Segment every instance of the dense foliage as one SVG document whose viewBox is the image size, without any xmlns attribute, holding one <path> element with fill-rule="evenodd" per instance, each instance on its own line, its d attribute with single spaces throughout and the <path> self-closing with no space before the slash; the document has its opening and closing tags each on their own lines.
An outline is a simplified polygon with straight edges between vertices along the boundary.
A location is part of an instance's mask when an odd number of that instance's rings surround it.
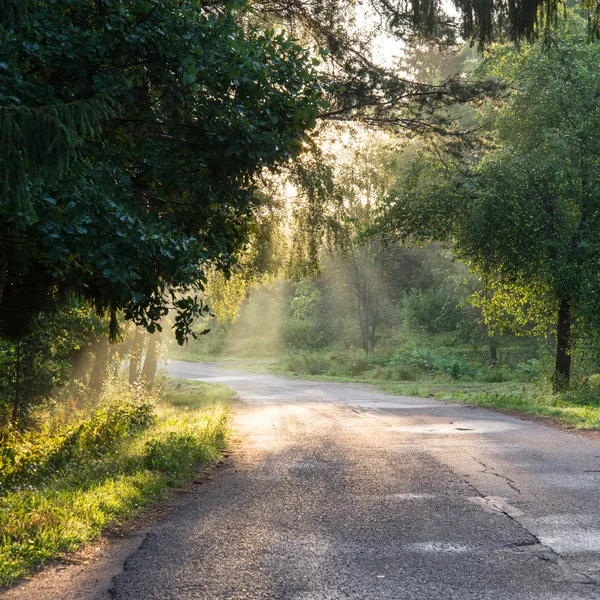
<svg viewBox="0 0 600 600">
<path fill-rule="evenodd" d="M 125 316 L 153 331 L 170 305 L 180 313 L 175 326 L 181 340 L 188 331 L 191 318 L 203 308 L 198 298 L 181 299 L 177 292 L 202 287 L 206 263 L 227 269 L 246 240 L 249 216 L 257 202 L 252 183 L 264 168 L 272 168 L 298 154 L 306 131 L 314 125 L 323 90 L 306 51 L 283 35 L 244 24 L 241 3 L 161 2 L 114 0 L 98 3 L 81 0 L 40 1 L 31 3 L 26 11 L 4 12 L 0 25 L 0 131 L 2 135 L 0 214 L 3 222 L 0 250 L 2 276 L 1 321 L 3 333 L 16 338 L 50 297 L 67 290 L 93 300 L 99 306 L 124 311 Z"/>
<path fill-rule="evenodd" d="M 548 50 L 541 41 L 521 49 L 499 48 L 484 65 L 487 72 L 508 79 L 513 92 L 488 112 L 490 133 L 487 146 L 465 156 L 455 167 L 440 163 L 436 156 L 425 154 L 410 167 L 391 203 L 389 214 L 392 230 L 403 238 L 452 240 L 456 253 L 483 277 L 484 289 L 480 300 L 488 320 L 502 326 L 537 333 L 556 332 L 555 387 L 568 385 L 573 331 L 578 337 L 597 336 L 597 300 L 600 289 L 598 276 L 600 199 L 599 158 L 600 121 L 598 111 L 600 48 L 587 42 L 583 22 L 575 16 L 557 31 L 554 46 Z"/>
</svg>

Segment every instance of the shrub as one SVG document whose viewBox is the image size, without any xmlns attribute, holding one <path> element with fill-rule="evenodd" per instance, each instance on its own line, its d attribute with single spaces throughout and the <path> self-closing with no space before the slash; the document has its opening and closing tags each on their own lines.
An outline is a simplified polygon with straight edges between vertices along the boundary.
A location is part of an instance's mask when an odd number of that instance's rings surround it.
<svg viewBox="0 0 600 600">
<path fill-rule="evenodd" d="M 308 352 L 298 352 L 300 353 L 284 356 L 279 362 L 283 369 L 295 373 L 301 373 L 309 375 L 317 375 L 325 373 L 328 371 L 327 367 L 329 362 L 325 356 Z"/>
<path fill-rule="evenodd" d="M 539 361 L 535 359 L 530 359 L 525 362 L 522 362 L 516 365 L 515 370 L 523 380 L 531 380 L 539 376 Z"/>
<path fill-rule="evenodd" d="M 284 321 L 283 330 L 283 342 L 285 347 L 294 350 L 318 350 L 324 348 L 330 344 L 333 334 L 328 327 L 324 327 L 323 324 L 311 319 L 288 318 Z"/>
<path fill-rule="evenodd" d="M 488 383 L 501 383 L 509 380 L 510 379 L 507 372 L 503 369 L 495 367 L 488 370 L 479 377 L 479 380 Z"/>
<path fill-rule="evenodd" d="M 402 348 L 390 361 L 390 365 L 412 366 L 426 372 L 435 373 L 445 373 L 449 375 L 454 379 L 462 377 L 472 377 L 477 374 L 478 368 L 465 356 L 457 353 L 451 349 L 443 347 L 432 350 L 428 348 L 414 348 Z"/>
<path fill-rule="evenodd" d="M 368 370 L 370 366 L 367 360 L 363 358 L 359 359 L 352 360 L 348 365 L 347 370 L 348 376 L 357 376 L 363 373 Z"/>
<path fill-rule="evenodd" d="M 414 289 L 403 296 L 401 313 L 404 322 L 414 329 L 422 329 L 430 333 L 449 332 L 456 331 L 459 325 L 467 316 L 467 309 L 462 307 L 461 303 L 464 299 L 452 295 L 447 289 L 441 287 L 424 290 Z"/>
<path fill-rule="evenodd" d="M 50 422 L 37 431 L 22 433 L 11 431 L 5 434 L 0 443 L 0 492 L 25 483 L 32 483 L 95 456 L 100 456 L 108 452 L 124 438 L 146 429 L 154 422 L 156 397 L 141 387 L 130 387 L 125 383 L 115 379 L 106 382 L 97 410 L 88 418 L 74 425 L 58 428 L 55 423 Z"/>
</svg>

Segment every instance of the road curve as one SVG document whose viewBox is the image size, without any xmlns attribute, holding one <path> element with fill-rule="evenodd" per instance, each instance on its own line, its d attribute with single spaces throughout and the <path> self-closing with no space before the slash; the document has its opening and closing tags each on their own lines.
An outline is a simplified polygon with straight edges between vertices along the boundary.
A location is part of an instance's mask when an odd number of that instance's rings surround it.
<svg viewBox="0 0 600 600">
<path fill-rule="evenodd" d="M 223 369 L 213 365 L 172 361 L 168 368 L 171 376 L 226 383 L 243 401 L 236 406 L 236 439 L 231 460 L 217 478 L 177 509 L 171 518 L 147 536 L 140 549 L 129 558 L 122 574 L 114 579 L 112 595 L 116 600 L 268 600 L 505 599 L 600 599 L 600 443 L 502 413 L 427 399 L 384 395 L 365 386 L 309 381 Z"/>
</svg>

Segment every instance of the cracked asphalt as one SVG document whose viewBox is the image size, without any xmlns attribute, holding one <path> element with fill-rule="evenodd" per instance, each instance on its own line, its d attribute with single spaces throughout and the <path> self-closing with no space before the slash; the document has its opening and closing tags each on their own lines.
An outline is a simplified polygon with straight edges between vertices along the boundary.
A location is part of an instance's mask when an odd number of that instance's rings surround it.
<svg viewBox="0 0 600 600">
<path fill-rule="evenodd" d="M 213 365 L 172 361 L 168 369 L 172 376 L 221 382 L 235 390 L 242 401 L 236 407 L 233 453 L 215 479 L 180 504 L 166 523 L 151 531 L 114 581 L 111 596 L 117 600 L 370 599 L 561 599 L 600 598 L 600 510 L 600 443 L 505 414 L 427 399 L 385 395 L 361 385 L 316 382 L 223 369 Z"/>
<path fill-rule="evenodd" d="M 366 386 L 312 381 L 224 369 L 216 365 L 172 361 L 167 369 L 172 376 L 225 383 L 237 392 L 241 401 L 235 405 L 235 435 L 229 455 L 203 485 L 189 486 L 172 504 L 167 518 L 97 548 L 81 564 L 53 567 L 1 596 L 5 600 L 335 600 L 504 599 L 569 600 L 600 598 L 600 442 L 497 412 L 421 398 L 383 395 Z"/>
</svg>

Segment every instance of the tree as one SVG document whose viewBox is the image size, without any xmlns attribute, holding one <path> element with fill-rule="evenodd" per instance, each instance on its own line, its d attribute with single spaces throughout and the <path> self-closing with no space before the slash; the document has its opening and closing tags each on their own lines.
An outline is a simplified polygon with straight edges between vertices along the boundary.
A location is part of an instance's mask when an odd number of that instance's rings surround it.
<svg viewBox="0 0 600 600">
<path fill-rule="evenodd" d="M 159 360 L 159 352 L 162 334 L 159 330 L 150 337 L 142 370 L 140 376 L 140 378 L 144 385 L 149 389 L 153 387 Z"/>
<path fill-rule="evenodd" d="M 462 136 L 464 131 L 454 129 L 455 123 L 447 118 L 444 109 L 478 100 L 496 92 L 495 86 L 489 81 L 458 77 L 455 70 L 441 80 L 434 82 L 407 77 L 405 69 L 382 66 L 374 57 L 373 40 L 382 35 L 390 40 L 401 40 L 403 46 L 426 38 L 440 48 L 456 50 L 458 25 L 447 15 L 437 1 L 410 3 L 385 0 L 371 0 L 365 3 L 359 3 L 352 0 L 327 0 L 320 2 L 306 2 L 302 0 L 252 0 L 254 11 L 266 19 L 280 23 L 289 28 L 307 46 L 327 51 L 325 64 L 328 80 L 328 106 L 319 113 L 320 119 L 337 122 L 359 121 L 374 127 L 383 127 L 407 134 L 433 135 L 441 132 L 450 136 Z M 371 26 L 358 21 L 360 14 L 371 9 Z"/>
<path fill-rule="evenodd" d="M 373 225 L 381 208 L 381 204 L 391 185 L 395 152 L 397 141 L 385 136 L 376 136 L 373 131 L 365 130 L 360 133 L 346 131 L 344 136 L 349 138 L 349 143 L 343 144 L 338 142 L 331 150 L 337 155 L 333 192 L 336 197 L 329 225 L 329 250 L 333 255 L 333 261 L 343 273 L 342 277 L 351 291 L 354 300 L 362 347 L 367 354 L 375 349 L 377 330 L 382 320 L 382 302 L 386 289 L 386 273 L 392 253 L 373 234 Z"/>
<path fill-rule="evenodd" d="M 0 337 L 0 432 L 10 423 L 20 426 L 31 422 L 32 409 L 49 401 L 56 388 L 71 382 L 70 392 L 77 396 L 78 386 L 85 385 L 87 370 L 87 355 L 98 337 L 107 338 L 109 324 L 98 316 L 92 307 L 81 302 L 73 301 L 66 305 L 62 303 L 53 303 L 33 318 L 28 335 L 20 337 L 13 341 Z"/>
<path fill-rule="evenodd" d="M 40 0 L 26 3 L 4 0 L 0 16 L 0 133 L 4 142 L 0 163 L 0 217 L 4 225 L 0 237 L 0 330 L 13 338 L 25 332 L 33 316 L 52 298 L 67 291 L 90 299 L 101 309 L 117 310 L 152 333 L 169 307 L 176 309 L 175 330 L 180 341 L 189 333 L 192 318 L 206 309 L 199 297 L 207 265 L 227 271 L 245 243 L 257 201 L 253 182 L 266 169 L 275 169 L 298 154 L 322 104 L 322 84 L 309 53 L 284 35 L 245 24 L 243 2 L 115 0 Z"/>
<path fill-rule="evenodd" d="M 140 375 L 141 369 L 143 349 L 145 340 L 145 330 L 136 326 L 132 342 L 132 347 L 130 356 L 129 373 L 129 384 L 134 385 L 138 380 Z"/>
<path fill-rule="evenodd" d="M 559 28 L 550 51 L 541 41 L 520 48 L 500 47 L 484 67 L 487 73 L 508 78 L 513 92 L 491 112 L 490 146 L 467 156 L 454 168 L 429 155 L 411 166 L 388 210 L 392 229 L 403 238 L 452 240 L 456 254 L 483 278 L 484 290 L 480 303 L 488 320 L 537 333 L 553 330 L 557 338 L 553 388 L 558 391 L 568 386 L 571 373 L 571 353 L 575 336 L 598 331 L 597 302 L 600 287 L 600 117 L 596 106 L 600 90 L 600 46 L 587 43 L 583 19 L 573 16 Z"/>
<path fill-rule="evenodd" d="M 548 33 L 565 15 L 565 4 L 559 0 L 523 0 L 519 2 L 504 2 L 500 0 L 484 0 L 477 2 L 470 0 L 454 0 L 454 14 L 450 14 L 444 3 L 437 0 L 426 0 L 422 2 L 399 2 L 391 0 L 371 0 L 371 4 L 386 18 L 390 28 L 401 34 L 414 33 L 431 38 L 448 37 L 452 39 L 458 35 L 478 42 L 481 47 L 499 39 L 508 39 L 514 42 L 536 39 L 540 33 Z M 581 0 L 579 6 L 587 21 L 588 35 L 597 36 L 600 24 L 600 5 L 594 0 Z"/>
</svg>

